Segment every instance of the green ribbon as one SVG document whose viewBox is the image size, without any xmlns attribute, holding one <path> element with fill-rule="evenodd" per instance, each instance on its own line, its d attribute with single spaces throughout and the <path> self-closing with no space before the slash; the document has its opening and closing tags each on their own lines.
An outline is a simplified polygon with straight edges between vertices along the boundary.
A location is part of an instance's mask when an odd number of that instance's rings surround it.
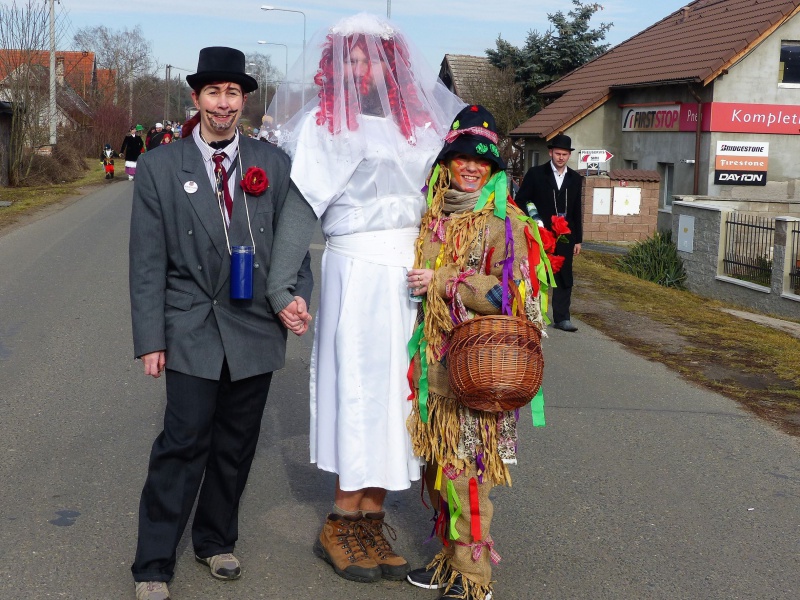
<svg viewBox="0 0 800 600">
<path fill-rule="evenodd" d="M 430 209 L 433 199 L 433 191 L 436 183 L 437 183 L 440 172 L 440 164 L 436 163 L 435 165 L 428 183 L 427 198 L 427 205 Z"/>
<path fill-rule="evenodd" d="M 473 211 L 478 212 L 484 208 L 488 202 L 491 195 L 494 194 L 494 215 L 501 219 L 505 220 L 507 209 L 508 187 L 507 177 L 505 171 L 498 171 L 487 183 L 482 189 L 479 199 Z"/>
<path fill-rule="evenodd" d="M 452 482 L 448 477 L 447 486 L 448 505 L 450 514 L 450 539 L 455 540 L 459 539 L 459 535 L 456 528 L 456 523 L 462 512 L 461 504 Z"/>
<path fill-rule="evenodd" d="M 534 427 L 543 427 L 547 424 L 545 422 L 543 389 L 540 385 L 540 387 L 530 404 L 533 424 Z"/>
<path fill-rule="evenodd" d="M 407 346 L 410 360 L 412 361 L 418 350 L 420 354 L 421 372 L 419 383 L 419 391 L 418 406 L 421 420 L 424 424 L 428 422 L 428 399 L 429 395 L 428 372 L 428 366 L 426 356 L 427 341 L 423 337 L 424 323 L 419 324 Z"/>
</svg>

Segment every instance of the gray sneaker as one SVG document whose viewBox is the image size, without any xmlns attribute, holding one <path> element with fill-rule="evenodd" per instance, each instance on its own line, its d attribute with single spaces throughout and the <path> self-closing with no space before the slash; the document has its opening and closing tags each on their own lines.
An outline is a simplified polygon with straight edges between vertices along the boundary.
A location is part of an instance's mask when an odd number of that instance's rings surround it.
<svg viewBox="0 0 800 600">
<path fill-rule="evenodd" d="M 241 568 L 239 560 L 232 553 L 226 553 L 204 558 L 196 556 L 197 561 L 208 566 L 213 577 L 223 580 L 233 580 L 238 579 L 241 575 Z"/>
<path fill-rule="evenodd" d="M 135 582 L 136 600 L 170 600 L 170 594 L 166 583 L 152 581 L 148 582 Z"/>
</svg>

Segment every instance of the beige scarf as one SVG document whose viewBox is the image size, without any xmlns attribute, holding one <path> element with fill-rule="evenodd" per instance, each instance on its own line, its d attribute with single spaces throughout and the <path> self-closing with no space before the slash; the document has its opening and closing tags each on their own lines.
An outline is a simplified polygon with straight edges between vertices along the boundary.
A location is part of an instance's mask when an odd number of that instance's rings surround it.
<svg viewBox="0 0 800 600">
<path fill-rule="evenodd" d="M 474 208 L 481 194 L 481 190 L 474 192 L 465 192 L 457 190 L 451 188 L 445 192 L 442 211 L 446 214 L 457 213 L 462 213 L 470 211 Z"/>
</svg>

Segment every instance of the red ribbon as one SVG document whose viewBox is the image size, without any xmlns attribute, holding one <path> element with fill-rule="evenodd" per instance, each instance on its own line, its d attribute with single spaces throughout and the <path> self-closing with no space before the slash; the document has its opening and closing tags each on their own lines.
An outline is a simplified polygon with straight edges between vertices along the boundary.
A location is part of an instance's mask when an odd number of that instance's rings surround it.
<svg viewBox="0 0 800 600">
<path fill-rule="evenodd" d="M 490 247 L 487 253 L 486 259 L 485 270 L 485 274 L 490 276 L 491 272 L 491 261 L 493 254 L 495 250 L 495 247 Z"/>
<path fill-rule="evenodd" d="M 481 526 L 480 511 L 478 491 L 478 484 L 475 478 L 473 476 L 469 481 L 469 492 L 471 521 L 471 534 L 474 543 L 481 540 Z"/>
</svg>

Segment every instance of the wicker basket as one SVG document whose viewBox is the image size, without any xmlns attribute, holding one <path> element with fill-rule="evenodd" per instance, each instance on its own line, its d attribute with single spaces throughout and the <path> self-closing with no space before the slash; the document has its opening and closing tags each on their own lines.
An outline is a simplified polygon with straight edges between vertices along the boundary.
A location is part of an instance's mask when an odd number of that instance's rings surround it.
<svg viewBox="0 0 800 600">
<path fill-rule="evenodd" d="M 518 317 L 498 316 L 482 316 L 463 323 L 455 327 L 447 354 L 447 362 L 450 385 L 460 402 L 471 409 L 492 412 L 513 410 L 529 403 L 541 386 L 544 364 L 541 348 L 541 333 L 533 323 Z"/>
</svg>

